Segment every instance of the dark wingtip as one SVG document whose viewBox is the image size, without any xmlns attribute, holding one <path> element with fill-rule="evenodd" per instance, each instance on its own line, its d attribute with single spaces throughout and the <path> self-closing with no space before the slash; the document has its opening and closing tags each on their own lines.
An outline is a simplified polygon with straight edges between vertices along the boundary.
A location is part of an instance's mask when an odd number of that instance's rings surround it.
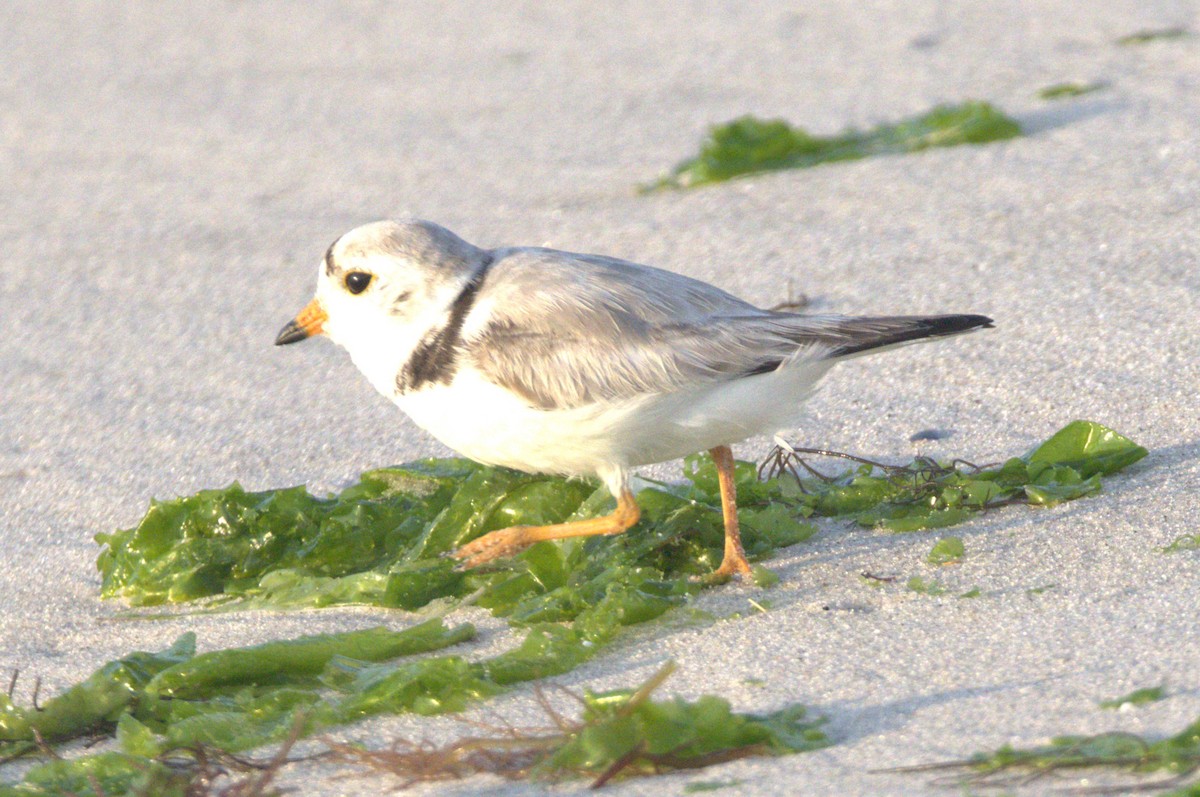
<svg viewBox="0 0 1200 797">
<path fill-rule="evenodd" d="M 295 320 L 292 320 L 282 328 L 275 341 L 275 345 L 280 346 L 295 343 L 303 340 L 309 337 L 309 333 Z"/>
<path fill-rule="evenodd" d="M 834 349 L 830 357 L 845 357 L 883 348 L 930 338 L 949 336 L 994 327 L 993 319 L 987 316 L 972 314 L 947 315 L 914 317 L 890 317 L 874 319 L 851 319 L 849 323 L 883 324 L 884 328 L 866 328 L 865 334 Z"/>
<path fill-rule="evenodd" d="M 930 319 L 934 328 L 933 335 L 952 334 L 978 329 L 994 328 L 994 322 L 992 318 L 982 315 L 961 314 L 936 317 Z"/>
<path fill-rule="evenodd" d="M 993 319 L 984 315 L 970 314 L 954 314 L 914 319 L 915 323 L 912 328 L 895 336 L 897 342 L 920 339 L 930 337 L 940 337 L 960 334 L 994 327 Z"/>
</svg>

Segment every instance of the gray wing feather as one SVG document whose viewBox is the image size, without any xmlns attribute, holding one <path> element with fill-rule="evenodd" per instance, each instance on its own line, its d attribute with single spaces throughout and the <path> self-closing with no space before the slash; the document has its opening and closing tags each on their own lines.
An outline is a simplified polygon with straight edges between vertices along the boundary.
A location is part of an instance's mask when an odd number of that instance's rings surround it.
<svg viewBox="0 0 1200 797">
<path fill-rule="evenodd" d="M 614 401 L 761 374 L 798 362 L 853 355 L 871 349 L 983 326 L 988 320 L 980 316 L 854 318 L 777 313 L 762 310 L 708 284 L 673 273 L 609 258 L 536 249 L 496 250 L 496 258 L 479 301 L 490 314 L 488 323 L 465 341 L 467 355 L 490 380 L 517 393 L 539 409 L 561 409 Z M 971 323 L 948 319 L 976 319 Z"/>
</svg>

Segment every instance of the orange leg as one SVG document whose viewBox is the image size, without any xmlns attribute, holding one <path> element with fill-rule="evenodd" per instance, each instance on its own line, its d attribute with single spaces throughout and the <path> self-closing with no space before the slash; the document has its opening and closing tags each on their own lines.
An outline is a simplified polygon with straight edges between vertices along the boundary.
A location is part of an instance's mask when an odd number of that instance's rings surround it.
<svg viewBox="0 0 1200 797">
<path fill-rule="evenodd" d="M 460 562 L 459 569 L 468 569 L 501 557 L 513 555 L 537 542 L 556 539 L 622 533 L 634 525 L 640 517 L 640 510 L 629 488 L 624 488 L 618 498 L 617 508 L 612 514 L 598 518 L 544 526 L 516 526 L 491 532 L 453 551 L 448 555 Z"/>
<path fill-rule="evenodd" d="M 734 469 L 734 462 L 730 446 L 724 445 L 711 449 L 710 453 L 717 468 L 725 529 L 725 543 L 722 563 L 712 575 L 716 577 L 728 577 L 736 575 L 750 576 L 751 568 L 741 543 L 736 501 L 736 492 L 733 475 Z"/>
</svg>

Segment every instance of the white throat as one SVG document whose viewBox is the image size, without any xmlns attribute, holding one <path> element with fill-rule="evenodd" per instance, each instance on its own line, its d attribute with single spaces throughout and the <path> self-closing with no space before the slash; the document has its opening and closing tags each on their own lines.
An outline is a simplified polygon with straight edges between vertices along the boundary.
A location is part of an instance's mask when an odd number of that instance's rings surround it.
<svg viewBox="0 0 1200 797">
<path fill-rule="evenodd" d="M 396 378 L 421 343 L 448 323 L 451 305 L 461 290 L 459 286 L 449 285 L 439 290 L 430 300 L 424 310 L 409 318 L 400 318 L 375 305 L 359 308 L 347 308 L 333 316 L 326 330 L 330 338 L 347 350 L 353 362 L 379 392 L 390 399 L 396 399 Z"/>
</svg>

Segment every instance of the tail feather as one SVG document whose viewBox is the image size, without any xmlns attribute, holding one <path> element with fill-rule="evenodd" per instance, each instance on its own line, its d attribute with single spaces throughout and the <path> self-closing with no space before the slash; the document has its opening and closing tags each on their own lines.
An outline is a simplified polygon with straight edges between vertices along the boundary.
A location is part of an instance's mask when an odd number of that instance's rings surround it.
<svg viewBox="0 0 1200 797">
<path fill-rule="evenodd" d="M 981 315 L 956 314 L 936 316 L 849 317 L 841 316 L 791 316 L 794 328 L 777 330 L 776 334 L 793 347 L 791 351 L 761 358 L 741 371 L 738 376 L 750 376 L 772 372 L 799 358 L 806 359 L 814 349 L 820 351 L 819 360 L 843 359 L 935 337 L 942 337 L 992 327 L 992 319 Z"/>
<path fill-rule="evenodd" d="M 928 338 L 950 336 L 993 326 L 992 319 L 981 315 L 956 314 L 936 316 L 903 316 L 868 318 L 847 318 L 830 332 L 830 342 L 835 344 L 827 356 L 831 358 L 842 358 L 864 353 L 877 349 L 918 341 Z"/>
</svg>

